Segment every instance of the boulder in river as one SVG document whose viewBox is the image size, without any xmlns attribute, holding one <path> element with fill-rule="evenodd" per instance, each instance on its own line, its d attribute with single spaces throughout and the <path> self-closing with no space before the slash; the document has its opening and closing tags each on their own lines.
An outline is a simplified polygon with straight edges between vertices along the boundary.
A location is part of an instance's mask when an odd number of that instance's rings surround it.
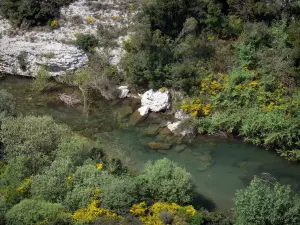
<svg viewBox="0 0 300 225">
<path fill-rule="evenodd" d="M 155 91 L 152 89 L 150 90 L 149 90 L 142 95 L 141 102 L 142 106 L 147 107 L 152 111 L 155 112 L 159 112 L 164 110 L 169 109 L 170 105 L 170 96 L 168 91 L 163 92 L 159 91 Z"/>
<path fill-rule="evenodd" d="M 144 131 L 144 134 L 149 135 L 156 135 L 158 132 L 160 128 L 159 124 L 153 124 L 149 125 Z"/>
<path fill-rule="evenodd" d="M 142 116 L 138 110 L 136 110 L 130 117 L 129 121 L 129 125 L 135 126 L 136 125 L 144 120 L 147 116 L 148 115 Z"/>
<path fill-rule="evenodd" d="M 171 148 L 172 144 L 170 143 L 161 142 L 151 141 L 153 142 L 149 142 L 148 145 L 151 149 L 158 150 L 167 150 Z"/>
<path fill-rule="evenodd" d="M 141 116 L 146 116 L 149 112 L 149 107 L 147 106 L 143 106 L 139 108 L 138 111 L 139 112 Z"/>
<path fill-rule="evenodd" d="M 196 128 L 188 124 L 186 125 L 182 122 L 184 121 L 178 121 L 173 123 L 172 122 L 168 122 L 167 127 L 170 131 L 171 132 L 175 135 L 186 136 L 194 136 L 196 133 Z"/>
</svg>

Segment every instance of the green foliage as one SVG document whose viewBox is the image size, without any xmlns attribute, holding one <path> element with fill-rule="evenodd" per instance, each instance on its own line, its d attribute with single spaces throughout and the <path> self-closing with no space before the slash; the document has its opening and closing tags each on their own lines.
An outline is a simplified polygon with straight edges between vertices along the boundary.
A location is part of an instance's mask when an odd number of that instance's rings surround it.
<svg viewBox="0 0 300 225">
<path fill-rule="evenodd" d="M 65 137 L 62 139 L 58 146 L 57 152 L 56 154 L 56 158 L 62 159 L 69 160 L 71 161 L 73 166 L 77 166 L 81 165 L 83 161 L 89 157 L 89 153 L 90 153 L 88 146 L 88 140 L 85 138 L 78 135 L 70 135 L 72 136 Z"/>
<path fill-rule="evenodd" d="M 60 224 L 61 225 L 66 225 L 71 224 L 71 219 L 69 215 L 64 210 L 63 206 L 59 204 L 55 203 L 55 204 L 47 202 L 40 200 L 35 200 L 27 199 L 29 200 L 24 200 L 19 203 L 12 208 L 7 212 L 6 217 L 7 225 L 26 225 L 39 224 L 56 225 Z"/>
<path fill-rule="evenodd" d="M 27 53 L 23 51 L 17 56 L 17 58 L 20 68 L 22 71 L 26 71 L 27 67 L 26 59 Z"/>
<path fill-rule="evenodd" d="M 34 80 L 33 84 L 33 88 L 36 90 L 41 92 L 42 91 L 46 88 L 49 83 L 50 79 L 51 79 L 51 75 L 49 73 L 45 68 L 46 67 L 41 67 L 37 73 Z"/>
<path fill-rule="evenodd" d="M 73 171 L 72 162 L 66 159 L 61 159 L 53 162 L 51 166 L 47 169 L 46 169 L 44 173 L 34 176 L 32 180 L 32 185 L 31 192 L 33 196 L 39 196 L 47 201 L 52 202 L 63 202 L 64 198 L 66 194 L 71 188 L 70 184 L 68 182 L 68 178 Z"/>
<path fill-rule="evenodd" d="M 101 186 L 100 198 L 102 207 L 110 209 L 115 210 L 119 213 L 127 213 L 132 205 L 139 202 L 138 193 L 138 188 L 137 183 L 134 178 L 127 176 L 118 176 L 109 175 L 103 182 Z"/>
<path fill-rule="evenodd" d="M 289 186 L 281 185 L 276 182 L 274 183 L 269 180 L 261 179 L 256 176 L 247 189 L 237 191 L 236 195 L 235 206 L 236 204 L 235 213 L 236 224 L 247 225 L 261 225 L 265 224 L 280 225 L 284 224 L 289 225 L 299 224 L 300 220 L 300 200 L 298 196 L 294 194 Z"/>
<path fill-rule="evenodd" d="M 12 100 L 13 96 L 6 91 L 4 90 L 0 90 L 0 121 L 5 117 L 9 115 L 13 112 L 13 104 Z"/>
<path fill-rule="evenodd" d="M 68 4 L 72 2 L 72 0 L 49 0 L 51 1 L 45 0 L 16 0 L 12 1 L 8 0 L 2 0 L 0 3 L 0 13 L 11 21 L 13 25 L 20 26 L 24 28 L 28 28 L 30 26 L 41 25 L 45 25 L 51 19 L 53 19 L 59 16 L 59 11 L 60 7 Z"/>
<path fill-rule="evenodd" d="M 76 45 L 81 49 L 86 52 L 90 52 L 94 51 L 94 47 L 95 48 L 98 46 L 99 42 L 97 38 L 94 35 L 90 34 L 79 34 L 77 37 L 76 41 Z"/>
<path fill-rule="evenodd" d="M 193 186 L 190 174 L 184 169 L 178 166 L 173 162 L 165 158 L 152 163 L 148 163 L 145 168 L 142 174 L 138 176 L 139 181 L 141 186 L 140 187 L 141 194 L 146 198 L 150 198 L 157 201 L 162 201 L 180 203 L 184 204 L 190 202 L 192 199 Z"/>
<path fill-rule="evenodd" d="M 21 156 L 25 157 L 29 167 L 32 173 L 36 173 L 41 170 L 45 166 L 50 165 L 53 160 L 55 156 L 55 152 L 62 137 L 68 136 L 70 134 L 70 130 L 66 127 L 61 125 L 56 124 L 53 119 L 47 116 L 38 117 L 31 116 L 12 118 L 7 118 L 3 120 L 1 127 L 0 137 L 2 142 L 4 146 L 4 153 L 6 159 L 11 159 L 15 157 Z"/>
</svg>

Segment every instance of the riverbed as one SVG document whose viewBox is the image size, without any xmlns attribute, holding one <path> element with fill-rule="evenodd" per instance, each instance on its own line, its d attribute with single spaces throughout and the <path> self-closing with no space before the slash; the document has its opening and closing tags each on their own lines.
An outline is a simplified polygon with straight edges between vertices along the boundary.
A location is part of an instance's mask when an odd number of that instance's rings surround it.
<svg viewBox="0 0 300 225">
<path fill-rule="evenodd" d="M 134 127 L 127 123 L 131 114 L 128 105 L 134 111 L 139 101 L 123 100 L 105 101 L 99 94 L 94 93 L 91 99 L 89 116 L 83 115 L 81 105 L 71 107 L 64 104 L 59 100 L 59 94 L 65 93 L 80 96 L 80 92 L 74 88 L 61 85 L 57 85 L 51 91 L 40 93 L 33 90 L 31 79 L 10 76 L 0 81 L 0 89 L 5 89 L 13 95 L 17 114 L 22 115 L 50 115 L 57 121 L 69 125 L 75 132 L 101 142 L 104 147 L 118 152 L 124 161 L 136 171 L 141 171 L 147 161 L 166 157 L 174 161 L 192 174 L 198 195 L 196 203 L 211 210 L 218 211 L 228 210 L 234 206 L 233 202 L 235 191 L 248 185 L 254 175 L 266 174 L 285 184 L 290 184 L 295 191 L 300 192 L 300 166 L 289 162 L 281 158 L 273 152 L 244 143 L 240 140 L 236 140 L 205 136 L 199 136 L 188 142 L 176 139 L 177 143 L 181 148 L 173 148 L 169 150 L 157 151 L 149 148 L 148 143 L 157 139 L 158 134 L 144 132 L 155 125 L 160 127 L 168 115 L 152 114 L 145 120 Z M 124 108 L 128 111 L 125 116 L 120 117 L 118 112 L 124 112 Z"/>
</svg>

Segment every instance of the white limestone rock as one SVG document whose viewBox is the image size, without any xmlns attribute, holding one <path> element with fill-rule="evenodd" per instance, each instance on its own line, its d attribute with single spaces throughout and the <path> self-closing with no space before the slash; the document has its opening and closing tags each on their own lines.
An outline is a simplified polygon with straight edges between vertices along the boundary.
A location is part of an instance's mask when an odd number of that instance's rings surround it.
<svg viewBox="0 0 300 225">
<path fill-rule="evenodd" d="M 139 108 L 138 111 L 139 112 L 141 116 L 146 116 L 149 112 L 149 107 L 145 106 L 143 106 Z"/>
<path fill-rule="evenodd" d="M 162 92 L 158 91 L 154 91 L 151 89 L 143 94 L 141 100 L 142 106 L 144 106 L 148 107 L 151 111 L 156 112 L 158 112 L 164 110 L 169 109 L 170 105 L 170 98 L 169 93 L 168 91 Z"/>
<path fill-rule="evenodd" d="M 185 112 L 181 109 L 179 110 L 175 113 L 174 117 L 179 120 L 183 120 L 191 118 L 191 115 L 190 114 Z"/>
<path fill-rule="evenodd" d="M 130 91 L 128 87 L 129 86 L 122 86 L 118 87 L 118 90 L 120 90 L 119 98 L 126 98 L 130 96 Z"/>
<path fill-rule="evenodd" d="M 174 135 L 187 136 L 194 136 L 196 133 L 196 129 L 193 127 L 189 125 L 187 126 L 182 126 L 183 121 L 179 121 L 172 123 L 173 122 L 169 122 L 167 123 L 167 127 Z"/>
<path fill-rule="evenodd" d="M 65 72 L 69 70 L 73 70 L 77 69 L 86 65 L 88 61 L 88 58 L 86 54 L 74 46 L 64 44 L 53 41 L 44 41 L 32 42 L 28 41 L 22 36 L 11 37 L 5 36 L 0 41 L 0 55 L 1 59 L 0 64 L 0 73 L 3 73 L 15 75 L 30 76 L 35 76 L 37 72 L 41 66 L 46 66 L 48 70 L 52 76 L 57 76 L 65 74 Z M 25 67 L 24 69 L 20 63 L 20 60 L 22 60 Z"/>
<path fill-rule="evenodd" d="M 87 65 L 88 59 L 85 53 L 80 50 L 75 46 L 71 44 L 76 38 L 77 34 L 95 34 L 101 41 L 103 37 L 98 32 L 98 27 L 104 27 L 109 30 L 114 29 L 126 30 L 130 23 L 131 17 L 136 13 L 132 13 L 126 8 L 127 0 L 121 1 L 110 0 L 106 1 L 94 0 L 96 1 L 84 0 L 77 0 L 68 6 L 61 8 L 61 16 L 59 20 L 60 28 L 52 30 L 46 27 L 27 31 L 13 29 L 7 20 L 0 17 L 0 73 L 4 73 L 27 76 L 34 76 L 41 65 L 47 66 L 51 75 L 56 76 L 63 75 L 66 71 L 78 69 Z M 129 39 L 129 33 L 125 32 L 115 39 L 117 46 L 102 50 L 109 53 L 109 60 L 112 65 L 118 65 L 121 58 L 124 53 L 122 47 L 123 41 Z M 21 69 L 19 63 L 18 56 L 23 52 L 26 69 Z M 91 23 L 86 19 L 91 17 L 95 19 Z"/>
</svg>

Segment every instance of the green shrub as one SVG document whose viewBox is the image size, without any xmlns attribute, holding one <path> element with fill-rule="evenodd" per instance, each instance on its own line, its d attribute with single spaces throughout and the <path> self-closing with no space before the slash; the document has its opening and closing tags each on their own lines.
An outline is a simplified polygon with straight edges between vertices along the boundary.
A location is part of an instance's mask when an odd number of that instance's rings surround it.
<svg viewBox="0 0 300 225">
<path fill-rule="evenodd" d="M 43 167 L 51 164 L 55 157 L 55 153 L 58 146 L 60 142 L 62 137 L 70 135 L 71 131 L 67 127 L 60 125 L 56 124 L 53 119 L 47 116 L 36 117 L 34 116 L 25 116 L 27 117 L 9 118 L 5 118 L 2 123 L 1 128 L 0 135 L 1 141 L 4 146 L 4 153 L 6 159 L 10 159 L 18 156 L 22 156 L 26 157 L 29 161 L 27 166 L 31 169 L 31 172 L 35 174 L 37 172 Z"/>
<path fill-rule="evenodd" d="M 140 190 L 142 195 L 146 198 L 150 198 L 157 201 L 176 202 L 174 203 L 184 204 L 189 202 L 192 200 L 193 188 L 191 174 L 184 169 L 178 166 L 173 162 L 165 158 L 152 163 L 148 163 L 145 168 L 141 175 L 137 176 L 140 183 Z"/>
<path fill-rule="evenodd" d="M 51 79 L 51 75 L 49 73 L 45 68 L 46 67 L 41 67 L 37 73 L 34 80 L 33 85 L 34 89 L 38 91 L 44 91 L 44 90 L 47 86 L 49 83 Z"/>
<path fill-rule="evenodd" d="M 73 166 L 71 161 L 66 159 L 60 159 L 62 160 L 57 160 L 53 162 L 51 166 L 47 169 L 46 169 L 44 173 L 36 175 L 32 179 L 32 185 L 31 192 L 33 196 L 37 196 L 41 197 L 47 201 L 52 202 L 63 202 L 67 192 L 71 189 L 71 185 L 68 181 L 68 178 L 72 173 Z"/>
<path fill-rule="evenodd" d="M 17 26 L 21 26 L 27 28 L 31 26 L 40 25 L 46 25 L 49 20 L 59 17 L 59 11 L 60 7 L 71 3 L 74 0 L 16 0 L 12 1 L 8 0 L 2 0 L 0 3 L 0 13 L 5 17 L 9 19 L 13 24 Z"/>
<path fill-rule="evenodd" d="M 69 160 L 71 161 L 74 167 L 77 166 L 81 165 L 88 157 L 90 153 L 88 146 L 88 140 L 85 138 L 78 135 L 72 135 L 62 139 L 58 146 L 57 152 L 56 154 L 56 158 L 62 159 Z"/>
<path fill-rule="evenodd" d="M 13 104 L 12 100 L 13 96 L 6 91 L 4 90 L 0 90 L 0 121 L 6 116 L 11 114 L 13 111 Z"/>
<path fill-rule="evenodd" d="M 29 200 L 24 200 L 19 203 L 12 208 L 7 212 L 6 217 L 7 225 L 30 225 L 34 224 L 61 225 L 71 225 L 71 221 L 70 214 L 66 213 L 62 205 L 55 203 L 55 204 L 47 202 L 40 200 L 35 200 L 27 199 Z"/>
<path fill-rule="evenodd" d="M 265 225 L 269 224 L 276 225 L 295 225 L 300 223 L 300 200 L 298 196 L 294 194 L 289 186 L 281 185 L 277 182 L 273 183 L 271 180 L 255 177 L 250 186 L 243 190 L 236 191 L 235 208 L 235 220 L 237 225 Z"/>
<path fill-rule="evenodd" d="M 138 193 L 138 189 L 137 184 L 134 178 L 127 176 L 118 176 L 110 175 L 105 179 L 100 187 L 101 192 L 100 195 L 101 206 L 110 209 L 115 210 L 119 213 L 123 214 L 127 213 L 132 205 L 139 202 Z"/>
<path fill-rule="evenodd" d="M 99 42 L 97 38 L 94 35 L 90 34 L 79 34 L 77 37 L 76 41 L 76 45 L 81 49 L 86 52 L 90 52 L 94 51 L 94 47 L 95 48 L 98 46 Z"/>
</svg>

